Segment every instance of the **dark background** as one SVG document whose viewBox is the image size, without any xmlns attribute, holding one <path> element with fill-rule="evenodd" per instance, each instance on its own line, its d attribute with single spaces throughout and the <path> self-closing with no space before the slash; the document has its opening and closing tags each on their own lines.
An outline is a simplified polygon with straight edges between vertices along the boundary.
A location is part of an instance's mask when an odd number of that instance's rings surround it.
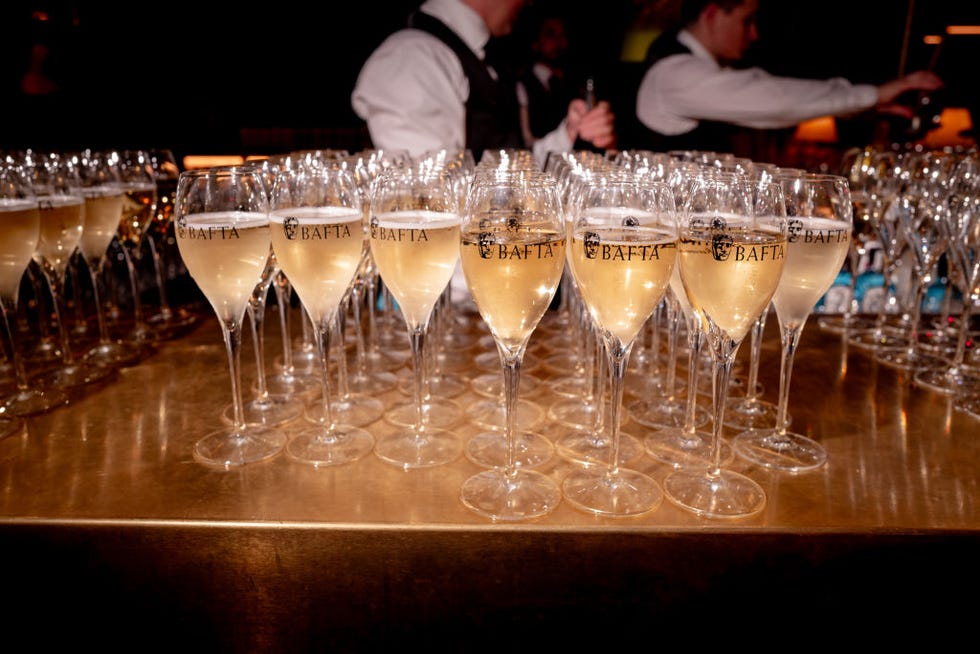
<svg viewBox="0 0 980 654">
<path fill-rule="evenodd" d="M 179 154 L 240 152 L 242 128 L 356 128 L 361 124 L 350 108 L 350 94 L 363 60 L 384 37 L 400 26 L 419 0 L 241 3 L 219 2 L 98 2 L 94 0 L 14 1 L 0 7 L 0 51 L 3 118 L 0 148 L 169 147 Z M 857 82 L 880 83 L 898 74 L 909 3 L 903 0 L 828 0 L 807 3 L 761 0 L 760 37 L 747 62 L 762 65 L 774 73 L 814 77 L 845 76 Z M 568 14 L 576 57 L 595 78 L 600 94 L 612 100 L 618 116 L 629 112 L 637 70 L 619 59 L 624 36 L 631 26 L 666 24 L 677 0 L 604 0 L 558 3 Z M 915 1 L 905 70 L 929 66 L 935 47 L 922 44 L 924 34 L 940 34 L 948 23 L 980 23 L 980 3 L 957 0 Z M 945 100 L 952 106 L 977 106 L 971 68 L 980 62 L 980 36 L 946 38 L 934 66 L 948 83 Z M 56 95 L 37 98 L 20 93 L 20 78 L 26 68 L 31 45 L 39 39 L 51 44 L 50 73 L 62 86 Z M 502 47 L 516 59 L 526 38 L 521 25 Z M 842 129 L 842 138 L 865 139 L 864 125 L 858 121 L 856 129 Z M 31 17 L 34 11 L 44 10 L 51 19 L 44 24 Z M 540 0 L 526 14 L 550 3 Z"/>
</svg>

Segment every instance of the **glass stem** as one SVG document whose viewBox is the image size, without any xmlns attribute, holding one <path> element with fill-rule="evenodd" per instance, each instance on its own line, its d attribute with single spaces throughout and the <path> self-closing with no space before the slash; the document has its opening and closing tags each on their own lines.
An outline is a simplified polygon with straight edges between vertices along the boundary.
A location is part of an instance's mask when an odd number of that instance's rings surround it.
<svg viewBox="0 0 980 654">
<path fill-rule="evenodd" d="M 155 280 L 158 288 L 158 293 L 160 309 L 160 314 L 164 320 L 168 320 L 172 318 L 172 312 L 167 299 L 165 279 L 163 272 L 163 263 L 161 254 L 153 238 L 148 236 L 146 240 L 151 254 L 151 259 L 153 264 Z"/>
<path fill-rule="evenodd" d="M 666 303 L 666 318 L 668 327 L 667 340 L 668 359 L 665 389 L 665 398 L 672 402 L 676 399 L 676 346 L 679 333 L 681 313 L 679 305 L 672 295 L 668 293 Z"/>
<path fill-rule="evenodd" d="M 246 426 L 241 388 L 241 366 L 240 355 L 242 331 L 240 321 L 222 321 L 222 328 L 228 357 L 232 389 L 234 417 L 234 431 L 240 432 L 244 430 Z"/>
<path fill-rule="evenodd" d="M 632 343 L 625 345 L 619 343 L 616 339 L 606 338 L 605 343 L 609 371 L 610 395 L 610 429 L 611 439 L 610 456 L 607 473 L 609 475 L 617 475 L 619 468 L 620 432 L 620 421 L 625 373 Z"/>
<path fill-rule="evenodd" d="M 336 322 L 335 335 L 337 343 L 337 369 L 338 389 L 337 393 L 338 397 L 341 401 L 349 401 L 350 393 L 347 369 L 347 363 L 345 335 L 346 323 L 346 302 L 342 302 L 341 307 L 336 314 Z"/>
<path fill-rule="evenodd" d="M 258 400 L 265 401 L 269 398 L 264 361 L 264 328 L 265 302 L 268 286 L 263 285 L 262 291 L 253 296 L 247 307 L 249 317 L 252 330 L 253 344 L 256 362 L 257 388 Z"/>
<path fill-rule="evenodd" d="M 517 475 L 518 467 L 515 462 L 516 458 L 516 446 L 518 433 L 517 408 L 520 374 L 524 349 L 523 345 L 516 353 L 512 353 L 503 348 L 498 346 L 502 363 L 504 379 L 505 415 L 505 424 L 507 444 L 507 455 L 504 473 L 509 479 Z"/>
<path fill-rule="evenodd" d="M 416 430 L 417 436 L 421 437 L 424 431 L 426 421 L 424 407 L 424 385 L 425 357 L 424 347 L 425 343 L 425 325 L 417 325 L 410 329 L 410 337 L 413 360 L 414 386 L 414 397 L 417 411 L 416 424 Z"/>
<path fill-rule="evenodd" d="M 62 280 L 64 275 L 46 261 L 42 261 L 42 270 L 47 281 L 50 293 L 53 300 L 55 315 L 62 351 L 62 360 L 65 365 L 72 365 L 74 358 L 70 346 L 70 341 L 66 321 L 67 309 Z"/>
<path fill-rule="evenodd" d="M 758 388 L 758 377 L 761 355 L 761 351 L 763 336 L 769 310 L 768 306 L 759 316 L 753 325 L 750 344 L 750 364 L 746 392 L 746 401 L 751 404 L 757 401 L 759 397 Z"/>
<path fill-rule="evenodd" d="M 793 365 L 800 335 L 804 324 L 805 320 L 799 324 L 780 325 L 781 329 L 781 342 L 782 352 L 780 372 L 779 394 L 777 415 L 776 432 L 779 436 L 784 436 L 787 430 L 788 422 L 788 408 L 790 384 Z"/>
<path fill-rule="evenodd" d="M 598 334 L 590 327 L 589 334 L 592 345 L 590 356 L 590 378 L 592 382 L 592 400 L 594 404 L 593 427 L 596 442 L 600 444 L 605 442 L 604 433 L 605 422 L 604 417 L 604 407 L 605 379 L 603 367 L 605 359 L 602 342 Z"/>
<path fill-rule="evenodd" d="M 141 298 L 139 279 L 134 257 L 131 254 L 128 247 L 123 243 L 121 249 L 124 259 L 129 279 L 130 290 L 133 298 L 135 330 L 137 340 L 143 340 L 147 337 Z"/>
<path fill-rule="evenodd" d="M 367 342 L 370 354 L 375 357 L 379 352 L 380 344 L 376 306 L 377 296 L 377 288 L 376 275 L 372 274 L 367 276 L 367 298 L 366 302 L 368 313 L 368 340 Z"/>
<path fill-rule="evenodd" d="M 107 322 L 104 315 L 102 300 L 103 295 L 100 288 L 103 276 L 102 271 L 105 260 L 105 256 L 90 260 L 86 258 L 85 263 L 88 270 L 91 282 L 99 337 L 99 343 L 103 345 L 110 343 L 110 337 Z"/>
<path fill-rule="evenodd" d="M 966 350 L 966 345 L 968 338 L 970 318 L 972 313 L 973 305 L 977 298 L 976 294 L 972 293 L 968 293 L 963 296 L 956 348 L 952 361 L 951 369 L 958 372 L 965 360 Z M 974 284 L 971 288 L 976 288 Z"/>
<path fill-rule="evenodd" d="M 714 344 L 712 353 L 713 371 L 713 381 L 712 388 L 713 392 L 714 420 L 713 424 L 709 475 L 720 476 L 721 470 L 724 417 L 727 401 L 731 369 L 733 365 L 738 344 L 721 334 L 719 343 Z"/>
<path fill-rule="evenodd" d="M 700 365 L 700 353 L 703 336 L 696 318 L 692 316 L 688 321 L 688 347 L 689 345 L 687 400 L 685 423 L 683 432 L 691 437 L 697 432 L 696 415 Z"/>
<path fill-rule="evenodd" d="M 275 290 L 280 316 L 280 324 L 283 354 L 283 371 L 289 375 L 293 374 L 294 369 L 292 355 L 290 317 L 290 307 L 291 285 L 283 273 L 279 272 L 276 276 L 275 285 Z"/>
<path fill-rule="evenodd" d="M 927 287 L 921 283 L 916 283 L 911 310 L 911 316 L 909 320 L 909 334 L 906 348 L 907 356 L 907 364 L 911 365 L 915 361 L 918 340 L 919 324 L 921 317 L 921 312 L 922 304 L 925 293 Z"/>
<path fill-rule="evenodd" d="M 24 363 L 17 350 L 15 336 L 16 327 L 11 325 L 11 315 L 16 324 L 17 306 L 17 297 L 2 297 L 0 301 L 0 310 L 2 314 L 6 340 L 10 350 L 10 360 L 14 368 L 16 384 L 19 391 L 23 392 L 31 390 Z"/>
<path fill-rule="evenodd" d="M 361 303 L 363 299 L 363 281 L 359 278 L 354 280 L 351 292 L 351 305 L 355 334 L 356 355 L 357 369 L 357 376 L 362 379 L 366 379 L 368 372 L 368 363 L 365 338 L 361 314 Z"/>
<path fill-rule="evenodd" d="M 315 329 L 317 347 L 321 366 L 322 392 L 321 396 L 322 408 L 322 423 L 328 432 L 334 431 L 334 423 L 331 401 L 329 362 L 330 345 L 332 337 L 332 326 L 336 318 L 331 316 L 321 322 L 323 323 Z"/>
</svg>

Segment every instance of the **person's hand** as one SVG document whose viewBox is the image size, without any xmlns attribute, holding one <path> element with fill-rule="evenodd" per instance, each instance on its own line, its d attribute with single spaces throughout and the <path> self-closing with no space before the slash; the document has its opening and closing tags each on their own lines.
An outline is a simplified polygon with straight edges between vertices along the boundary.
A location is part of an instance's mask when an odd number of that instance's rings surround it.
<svg viewBox="0 0 980 654">
<path fill-rule="evenodd" d="M 615 147 L 616 137 L 614 123 L 614 115 L 608 102 L 602 100 L 590 111 L 583 99 L 573 99 L 569 105 L 566 123 L 566 127 L 570 140 L 574 141 L 578 138 L 591 143 L 597 148 L 604 149 Z"/>
<path fill-rule="evenodd" d="M 878 87 L 878 102 L 876 108 L 878 112 L 909 118 L 913 117 L 915 111 L 912 107 L 898 103 L 897 99 L 907 91 L 924 91 L 929 92 L 942 88 L 944 84 L 941 78 L 929 71 L 917 71 L 885 83 Z"/>
</svg>

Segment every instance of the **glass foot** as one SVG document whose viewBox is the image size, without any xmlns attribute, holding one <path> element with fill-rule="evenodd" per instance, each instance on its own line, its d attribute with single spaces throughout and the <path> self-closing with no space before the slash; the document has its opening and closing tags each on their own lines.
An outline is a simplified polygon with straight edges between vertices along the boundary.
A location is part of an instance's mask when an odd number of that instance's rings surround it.
<svg viewBox="0 0 980 654">
<path fill-rule="evenodd" d="M 823 447 L 815 441 L 803 435 L 789 432 L 778 432 L 774 430 L 753 430 L 744 432 L 733 438 L 733 448 L 738 456 L 750 462 L 770 469 L 788 472 L 803 472 L 819 468 L 826 462 L 827 454 Z"/>
<path fill-rule="evenodd" d="M 586 468 L 573 471 L 566 476 L 562 483 L 563 496 L 572 506 L 590 513 L 604 516 L 619 517 L 635 516 L 649 512 L 659 507 L 663 499 L 663 492 L 655 480 L 647 475 L 627 468 L 620 468 L 613 470 L 604 470 L 593 468 Z"/>
<path fill-rule="evenodd" d="M 23 417 L 44 413 L 57 407 L 67 405 L 69 401 L 69 397 L 63 391 L 53 388 L 42 389 L 28 389 L 17 392 L 5 398 L 3 402 L 4 413 L 14 416 Z"/>
<path fill-rule="evenodd" d="M 441 429 L 451 428 L 463 421 L 464 417 L 464 411 L 456 401 L 433 398 L 423 404 L 423 421 L 429 427 Z M 418 406 L 412 402 L 406 402 L 394 406 L 384 413 L 384 418 L 392 424 L 403 427 L 414 428 L 418 420 Z"/>
<path fill-rule="evenodd" d="M 707 469 L 713 466 L 712 434 L 706 432 L 696 431 L 692 433 L 679 429 L 665 429 L 645 436 L 644 443 L 647 454 L 656 460 L 676 468 L 692 468 Z M 721 442 L 718 465 L 723 466 L 734 460 L 734 451 L 727 443 Z"/>
<path fill-rule="evenodd" d="M 244 413 L 244 418 L 247 425 L 271 427 L 282 425 L 295 419 L 302 415 L 303 407 L 301 402 L 295 401 L 270 399 L 266 400 L 255 399 L 243 405 Z M 234 409 L 234 404 L 228 404 L 222 414 L 223 420 L 230 425 L 235 424 Z"/>
<path fill-rule="evenodd" d="M 369 432 L 350 425 L 340 424 L 329 430 L 321 427 L 312 427 L 302 431 L 291 438 L 285 449 L 287 455 L 290 459 L 318 467 L 346 464 L 358 460 L 372 451 L 374 440 Z"/>
<path fill-rule="evenodd" d="M 546 515 L 555 509 L 561 501 L 561 491 L 557 484 L 549 477 L 536 471 L 518 468 L 512 475 L 501 469 L 491 469 L 477 474 L 465 481 L 461 487 L 460 499 L 467 508 L 483 516 L 499 521 L 515 521 L 532 519 Z"/>
<path fill-rule="evenodd" d="M 561 457 L 574 463 L 589 465 L 593 464 L 608 465 L 612 458 L 612 442 L 608 437 L 598 436 L 592 431 L 578 428 L 568 428 L 565 434 L 555 439 L 555 450 Z M 636 460 L 644 454 L 643 443 L 635 437 L 625 432 L 620 432 L 618 454 L 618 465 L 626 465 Z"/>
<path fill-rule="evenodd" d="M 666 497 L 677 506 L 703 517 L 725 519 L 739 519 L 751 517 L 762 512 L 766 504 L 766 496 L 762 487 L 750 478 L 735 472 L 723 469 L 710 472 L 684 468 L 674 471 L 664 479 L 663 486 Z"/>
<path fill-rule="evenodd" d="M 502 468 L 508 465 L 508 444 L 506 435 L 500 431 L 487 431 L 476 435 L 467 442 L 464 451 L 467 458 L 477 465 L 488 468 Z M 535 468 L 551 460 L 554 454 L 554 447 L 550 440 L 535 432 L 524 431 L 518 434 L 514 446 L 514 456 L 513 465 L 523 468 Z"/>
<path fill-rule="evenodd" d="M 449 463 L 458 458 L 462 450 L 461 440 L 455 433 L 442 429 L 427 428 L 423 433 L 418 433 L 414 429 L 401 431 L 379 438 L 374 447 L 375 455 L 385 462 L 407 469 L 431 467 Z"/>
<path fill-rule="evenodd" d="M 199 440 L 194 446 L 194 458 L 203 463 L 226 468 L 235 467 L 271 458 L 283 451 L 287 439 L 284 433 L 278 430 L 264 427 L 247 427 L 242 430 L 224 430 L 211 433 Z"/>
</svg>

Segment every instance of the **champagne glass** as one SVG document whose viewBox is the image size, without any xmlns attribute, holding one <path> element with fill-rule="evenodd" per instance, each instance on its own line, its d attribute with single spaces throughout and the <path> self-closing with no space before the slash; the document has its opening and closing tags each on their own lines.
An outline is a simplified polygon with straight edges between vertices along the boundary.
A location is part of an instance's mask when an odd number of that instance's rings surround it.
<svg viewBox="0 0 980 654">
<path fill-rule="evenodd" d="M 845 338 L 851 333 L 873 330 L 875 320 L 858 315 L 859 303 L 857 299 L 857 284 L 862 262 L 867 259 L 871 247 L 877 240 L 876 221 L 881 218 L 876 214 L 882 208 L 876 187 L 882 170 L 879 164 L 884 162 L 873 146 L 851 148 L 843 154 L 841 165 L 841 173 L 848 181 L 853 207 L 851 242 L 848 250 L 849 286 L 849 301 L 843 314 L 839 316 L 824 316 L 817 320 L 821 329 L 834 333 L 842 334 Z"/>
<path fill-rule="evenodd" d="M 279 269 L 277 260 L 270 243 L 270 251 L 259 281 L 250 296 L 246 310 L 248 315 L 256 367 L 255 397 L 243 405 L 246 423 L 270 426 L 282 425 L 300 416 L 303 412 L 303 402 L 299 398 L 273 395 L 269 392 L 265 362 L 265 340 L 264 336 L 265 312 L 270 286 Z M 226 409 L 223 415 L 227 422 L 234 423 L 234 404 L 230 404 Z M 272 190 L 267 185 L 267 191 Z"/>
<path fill-rule="evenodd" d="M 112 365 L 123 366 L 135 364 L 144 354 L 139 344 L 115 339 L 110 335 L 104 304 L 105 292 L 104 273 L 108 258 L 108 249 L 116 235 L 122 210 L 123 192 L 118 173 L 109 156 L 104 152 L 84 151 L 79 159 L 82 190 L 85 200 L 85 221 L 78 247 L 90 276 L 93 293 L 98 332 L 98 343 L 85 354 L 86 360 L 102 365 Z"/>
<path fill-rule="evenodd" d="M 957 168 L 955 190 L 949 200 L 953 222 L 951 236 L 949 240 L 949 260 L 961 294 L 961 311 L 956 332 L 956 346 L 948 361 L 924 367 L 915 373 L 914 380 L 919 385 L 947 396 L 959 397 L 970 393 L 980 385 L 980 373 L 974 365 L 967 361 L 967 344 L 970 339 L 971 317 L 980 295 L 980 173 L 977 158 L 976 154 L 963 158 Z"/>
<path fill-rule="evenodd" d="M 133 298 L 134 337 L 141 342 L 152 342 L 153 336 L 146 318 L 142 299 L 141 268 L 144 236 L 153 219 L 157 202 L 157 186 L 150 170 L 146 153 L 140 150 L 123 150 L 114 152 L 124 192 L 123 208 L 119 223 L 118 236 L 129 279 L 130 290 Z"/>
<path fill-rule="evenodd" d="M 756 515 L 764 509 L 767 500 L 763 488 L 748 476 L 722 468 L 722 435 L 730 372 L 739 346 L 762 311 L 768 307 L 785 263 L 786 227 L 785 209 L 779 185 L 765 179 L 758 181 L 766 187 L 753 194 L 744 175 L 705 170 L 692 185 L 680 222 L 678 255 L 682 282 L 710 350 L 713 374 L 713 423 L 711 464 L 706 468 L 680 468 L 671 473 L 662 481 L 665 495 L 679 507 L 705 517 L 733 519 Z"/>
<path fill-rule="evenodd" d="M 725 411 L 726 426 L 738 430 L 770 428 L 776 424 L 778 405 L 762 399 L 763 391 L 762 385 L 758 381 L 758 373 L 761 362 L 762 346 L 765 329 L 771 306 L 760 313 L 753 326 L 750 337 L 749 371 L 744 390 L 744 395 L 733 402 Z M 770 182 L 777 169 L 773 167 L 761 167 L 753 171 L 753 175 L 766 176 Z M 787 174 L 803 172 L 798 169 L 785 169 Z M 765 188 L 765 185 L 754 184 L 755 189 Z"/>
<path fill-rule="evenodd" d="M 456 459 L 463 449 L 460 437 L 449 429 L 432 425 L 429 414 L 430 406 L 426 402 L 426 338 L 435 303 L 447 287 L 460 256 L 458 199 L 450 179 L 439 169 L 407 167 L 383 170 L 375 181 L 372 192 L 369 227 L 371 252 L 381 278 L 397 303 L 405 321 L 411 346 L 414 378 L 414 422 L 410 425 L 401 425 L 394 432 L 379 438 L 375 446 L 375 454 L 384 461 L 407 469 L 441 465 Z"/>
<path fill-rule="evenodd" d="M 560 487 L 549 476 L 516 464 L 516 452 L 520 437 L 516 415 L 521 365 L 530 336 L 547 310 L 557 290 L 565 264 L 565 227 L 557 185 L 553 178 L 531 171 L 501 167 L 476 173 L 465 202 L 460 254 L 463 270 L 471 293 L 481 316 L 493 335 L 503 369 L 506 401 L 506 429 L 507 456 L 505 465 L 480 472 L 464 481 L 460 497 L 465 506 L 479 514 L 497 520 L 513 521 L 538 517 L 555 510 L 561 499 Z"/>
<path fill-rule="evenodd" d="M 39 206 L 28 174 L 24 167 L 12 161 L 1 161 L 0 166 L 0 302 L 7 342 L 10 349 L 9 357 L 15 373 L 16 391 L 0 401 L 3 417 L 0 417 L 0 437 L 16 432 L 21 424 L 16 417 L 42 413 L 68 402 L 67 394 L 55 388 L 44 389 L 31 383 L 16 341 L 17 301 L 22 278 L 36 250 L 40 233 L 40 217 Z"/>
<path fill-rule="evenodd" d="M 636 337 L 665 295 L 677 255 L 677 227 L 673 196 L 667 183 L 638 178 L 631 172 L 616 171 L 594 178 L 579 195 L 570 238 L 571 266 L 578 288 L 604 344 L 610 378 L 610 409 L 611 451 L 607 465 L 581 467 L 568 474 L 562 482 L 563 497 L 575 507 L 596 514 L 610 516 L 631 516 L 651 511 L 661 504 L 663 493 L 658 483 L 648 475 L 620 465 L 618 451 L 625 374 L 631 349 Z"/>
<path fill-rule="evenodd" d="M 279 265 L 292 284 L 310 317 L 315 331 L 321 371 L 321 411 L 315 416 L 306 415 L 314 425 L 293 437 L 286 448 L 287 455 L 296 460 L 316 466 L 336 465 L 352 462 L 369 453 L 375 444 L 373 436 L 359 427 L 337 421 L 332 408 L 329 362 L 332 335 L 343 298 L 353 280 L 361 259 L 363 244 L 362 208 L 360 195 L 349 172 L 314 160 L 279 172 L 272 195 L 272 244 Z"/>
<path fill-rule="evenodd" d="M 200 462 L 226 468 L 243 465 L 273 457 L 282 451 L 286 443 L 286 435 L 278 429 L 246 423 L 241 387 L 241 351 L 242 322 L 250 296 L 259 282 L 268 258 L 270 245 L 269 204 L 264 181 L 254 167 L 231 166 L 184 171 L 180 174 L 174 208 L 178 248 L 188 271 L 214 309 L 220 324 L 228 357 L 234 407 L 233 424 L 207 434 L 195 443 L 194 454 Z"/>
<path fill-rule="evenodd" d="M 747 430 L 735 437 L 733 444 L 736 454 L 747 460 L 770 469 L 793 472 L 800 472 L 820 467 L 826 460 L 826 452 L 820 444 L 804 435 L 788 431 L 787 409 L 793 361 L 801 332 L 814 306 L 832 285 L 848 253 L 851 236 L 853 208 L 846 177 L 806 173 L 780 176 L 779 181 L 783 189 L 788 225 L 787 250 L 784 268 L 773 298 L 773 303 L 780 326 L 782 353 L 780 373 L 779 407 L 776 426 L 770 429 Z"/>
<path fill-rule="evenodd" d="M 276 270 L 272 278 L 272 287 L 274 291 L 279 312 L 280 336 L 282 350 L 280 367 L 276 374 L 266 376 L 265 383 L 267 391 L 272 398 L 309 400 L 321 391 L 322 386 L 317 376 L 299 373 L 294 363 L 293 352 L 293 339 L 291 331 L 291 303 L 293 296 L 293 286 L 277 262 L 274 251 L 270 255 L 270 260 L 275 260 Z M 272 190 L 280 170 L 289 170 L 290 159 L 277 157 L 262 160 L 251 165 L 261 172 L 271 199 Z M 304 320 L 304 331 L 313 325 L 307 321 L 305 307 L 300 312 Z"/>
<path fill-rule="evenodd" d="M 34 187 L 40 208 L 41 230 L 35 257 L 44 275 L 53 301 L 60 339 L 61 363 L 52 371 L 45 374 L 41 383 L 66 388 L 74 388 L 104 380 L 115 372 L 115 368 L 77 360 L 72 350 L 67 323 L 68 305 L 64 286 L 70 261 L 77 248 L 83 231 L 85 219 L 85 203 L 77 162 L 58 153 L 48 153 L 35 160 L 32 170 Z"/>
<path fill-rule="evenodd" d="M 699 466 L 705 467 L 713 463 L 713 445 L 711 433 L 700 429 L 711 419 L 711 413 L 699 405 L 697 389 L 701 366 L 701 349 L 704 339 L 697 314 L 692 309 L 680 276 L 679 265 L 675 264 L 670 281 L 670 288 L 678 302 L 680 310 L 686 321 L 688 347 L 687 382 L 687 393 L 685 401 L 685 415 L 683 425 L 678 427 L 663 427 L 646 435 L 644 442 L 646 451 L 652 458 L 675 467 Z M 719 460 L 723 466 L 735 456 L 728 443 L 722 443 Z"/>
<path fill-rule="evenodd" d="M 182 306 L 173 307 L 169 301 L 167 283 L 171 276 L 168 268 L 177 268 L 179 257 L 175 257 L 170 245 L 174 242 L 174 228 L 172 218 L 173 206 L 180 170 L 172 151 L 168 149 L 149 149 L 145 151 L 147 164 L 156 185 L 157 195 L 154 214 L 146 232 L 145 239 L 152 258 L 153 271 L 158 289 L 159 305 L 158 312 L 146 319 L 155 337 L 159 339 L 166 339 L 178 335 L 197 322 L 199 315 Z M 180 270 L 173 270 L 176 275 Z"/>
<path fill-rule="evenodd" d="M 920 195 L 912 191 L 901 195 L 895 202 L 901 236 L 905 239 L 912 254 L 910 283 L 911 291 L 910 315 L 904 346 L 895 348 L 881 347 L 876 350 L 875 358 L 884 365 L 912 372 L 921 366 L 934 365 L 937 361 L 936 357 L 921 352 L 919 346 L 919 332 L 923 300 L 927 289 L 935 280 L 935 270 L 940 258 L 946 251 L 949 242 L 951 223 L 948 206 L 927 194 Z"/>
</svg>

